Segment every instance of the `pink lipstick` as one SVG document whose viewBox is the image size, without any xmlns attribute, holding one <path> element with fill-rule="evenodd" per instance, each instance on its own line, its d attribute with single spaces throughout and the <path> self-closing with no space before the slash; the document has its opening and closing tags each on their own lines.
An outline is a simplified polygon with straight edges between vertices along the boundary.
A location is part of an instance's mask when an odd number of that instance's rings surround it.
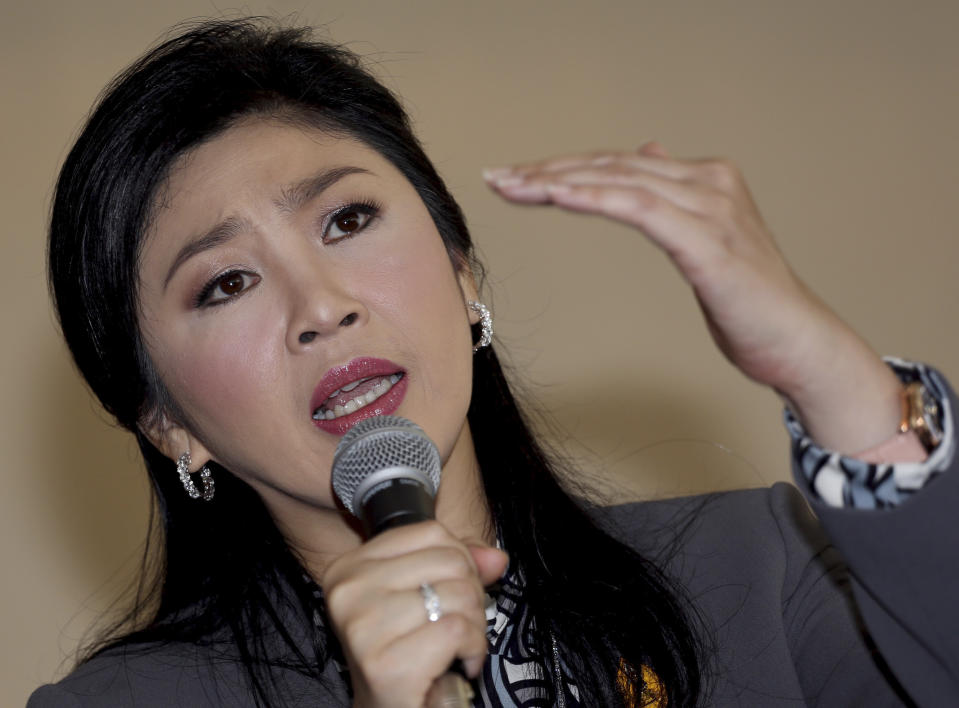
<svg viewBox="0 0 959 708">
<path fill-rule="evenodd" d="M 400 405 L 407 389 L 407 374 L 401 367 L 387 360 L 368 357 L 361 357 L 352 360 L 343 366 L 332 368 L 324 375 L 316 387 L 310 402 L 310 412 L 314 425 L 320 429 L 336 435 L 343 435 L 359 421 L 377 415 L 391 415 Z"/>
</svg>

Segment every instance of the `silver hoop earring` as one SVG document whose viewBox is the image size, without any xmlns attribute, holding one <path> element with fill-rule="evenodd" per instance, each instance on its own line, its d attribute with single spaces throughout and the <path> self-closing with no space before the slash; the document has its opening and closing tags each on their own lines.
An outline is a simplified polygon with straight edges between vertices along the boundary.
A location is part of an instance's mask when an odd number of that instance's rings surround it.
<svg viewBox="0 0 959 708">
<path fill-rule="evenodd" d="M 187 451 L 180 455 L 177 461 L 177 470 L 181 483 L 191 499 L 199 499 L 202 495 L 203 501 L 210 501 L 214 498 L 215 486 L 210 469 L 205 465 L 199 470 L 202 487 L 202 494 L 191 478 L 189 468 L 192 461 L 190 453 Z"/>
<path fill-rule="evenodd" d="M 480 317 L 481 335 L 479 340 L 473 347 L 474 354 L 481 349 L 490 345 L 493 336 L 492 317 L 488 307 L 482 303 L 477 301 L 468 300 L 467 303 L 470 309 L 477 313 Z"/>
</svg>

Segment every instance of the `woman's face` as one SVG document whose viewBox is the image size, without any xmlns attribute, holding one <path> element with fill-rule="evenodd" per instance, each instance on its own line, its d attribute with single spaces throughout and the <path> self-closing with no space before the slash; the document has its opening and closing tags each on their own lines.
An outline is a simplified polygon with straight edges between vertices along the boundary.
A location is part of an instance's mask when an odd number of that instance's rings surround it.
<svg viewBox="0 0 959 708">
<path fill-rule="evenodd" d="M 153 363 L 190 424 L 154 432 L 163 451 L 173 458 L 189 446 L 196 464 L 213 458 L 252 485 L 270 506 L 293 504 L 332 508 L 329 474 L 333 453 L 342 433 L 361 418 L 380 413 L 395 413 L 419 423 L 436 443 L 444 460 L 473 458 L 466 418 L 471 386 L 471 343 L 466 298 L 475 296 L 471 276 L 456 271 L 425 206 L 410 183 L 385 158 L 357 141 L 332 137 L 321 132 L 264 121 L 249 121 L 238 125 L 177 161 L 158 201 L 155 220 L 145 242 L 140 266 L 141 328 Z"/>
</svg>

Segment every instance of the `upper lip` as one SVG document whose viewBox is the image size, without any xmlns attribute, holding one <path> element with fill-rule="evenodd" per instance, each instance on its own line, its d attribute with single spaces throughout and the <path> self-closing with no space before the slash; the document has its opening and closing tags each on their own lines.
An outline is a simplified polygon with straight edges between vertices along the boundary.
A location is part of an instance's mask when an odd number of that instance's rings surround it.
<svg viewBox="0 0 959 708">
<path fill-rule="evenodd" d="M 310 411 L 311 415 L 336 391 L 349 383 L 374 376 L 387 376 L 398 373 L 405 373 L 402 368 L 389 360 L 369 357 L 359 357 L 351 360 L 344 365 L 334 367 L 325 373 L 315 388 L 310 401 Z"/>
</svg>

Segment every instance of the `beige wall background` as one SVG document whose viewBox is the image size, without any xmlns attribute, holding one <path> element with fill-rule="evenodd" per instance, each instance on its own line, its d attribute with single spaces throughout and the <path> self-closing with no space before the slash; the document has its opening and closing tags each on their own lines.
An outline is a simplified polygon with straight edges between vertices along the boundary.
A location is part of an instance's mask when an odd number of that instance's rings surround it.
<svg viewBox="0 0 959 708">
<path fill-rule="evenodd" d="M 641 2 L 394 2 L 354 0 L 252 2 L 236 10 L 209 0 L 4 2 L 0 39 L 3 273 L 0 420 L 4 489 L 0 502 L 1 603 L 0 704 L 22 706 L 31 688 L 67 670 L 72 649 L 133 570 L 146 526 L 146 486 L 131 439 L 112 428 L 74 373 L 48 305 L 43 264 L 45 218 L 55 174 L 87 110 L 105 83 L 171 25 L 186 18 L 220 14 L 295 14 L 367 56 L 387 83 L 403 96 L 435 161 L 463 205 L 490 270 L 488 285 L 501 346 L 543 406 L 552 412 L 572 453 L 646 496 L 760 484 L 788 478 L 786 438 L 776 397 L 739 377 L 713 348 L 693 299 L 663 257 L 637 234 L 601 221 L 504 205 L 487 192 L 479 177 L 480 167 L 599 147 L 627 148 L 656 137 L 677 154 L 733 156 L 743 168 L 768 221 L 797 271 L 880 351 L 931 361 L 959 381 L 956 278 L 959 177 L 958 5 L 950 0 L 911 2 Z"/>
</svg>

